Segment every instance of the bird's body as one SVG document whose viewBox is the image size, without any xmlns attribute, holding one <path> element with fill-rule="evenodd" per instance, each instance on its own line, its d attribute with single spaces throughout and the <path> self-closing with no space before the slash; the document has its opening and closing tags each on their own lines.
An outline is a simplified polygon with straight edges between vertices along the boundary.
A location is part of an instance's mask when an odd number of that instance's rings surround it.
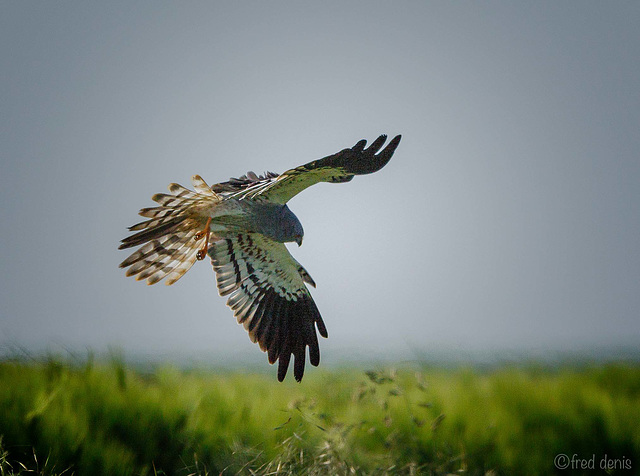
<svg viewBox="0 0 640 476">
<path fill-rule="evenodd" d="M 350 181 L 354 175 L 373 173 L 387 164 L 401 139 L 396 137 L 380 152 L 387 136 L 381 136 L 365 150 L 365 140 L 361 141 L 353 147 L 280 174 L 267 173 L 261 177 L 250 172 L 245 176 L 209 187 L 199 175 L 192 178 L 194 192 L 174 183 L 169 186 L 170 194 L 156 194 L 151 198 L 161 206 L 141 210 L 139 214 L 149 219 L 129 228 L 136 233 L 122 240 L 121 249 L 142 245 L 139 249 L 122 262 L 120 266 L 128 269 L 126 274 L 153 285 L 164 278 L 166 284 L 174 284 L 199 259 L 209 254 L 216 274 L 218 289 L 222 296 L 230 295 L 227 303 L 240 323 L 246 328 L 252 341 L 258 342 L 262 350 L 267 352 L 270 364 L 279 359 L 278 380 L 284 380 L 291 356 L 295 356 L 294 375 L 299 382 L 304 372 L 306 347 L 309 347 L 310 361 L 316 367 L 319 362 L 319 350 L 316 329 L 325 338 L 328 332 L 305 283 L 316 286 L 309 273 L 291 255 L 283 243 L 296 242 L 301 245 L 304 233 L 301 223 L 286 204 L 288 200 L 309 186 L 321 181 L 339 183 Z"/>
<path fill-rule="evenodd" d="M 249 199 L 245 200 L 239 200 L 232 198 L 224 198 L 204 212 L 203 217 L 211 218 L 210 229 L 213 234 L 220 238 L 227 238 L 241 232 L 247 233 L 259 233 L 276 241 L 284 243 L 296 241 L 297 237 L 303 235 L 302 226 L 298 219 L 287 206 Z"/>
</svg>

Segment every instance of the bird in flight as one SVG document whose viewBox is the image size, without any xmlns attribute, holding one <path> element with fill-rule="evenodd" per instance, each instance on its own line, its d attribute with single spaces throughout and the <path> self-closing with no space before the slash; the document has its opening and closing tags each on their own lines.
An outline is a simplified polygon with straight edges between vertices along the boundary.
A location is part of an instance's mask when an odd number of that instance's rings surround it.
<svg viewBox="0 0 640 476">
<path fill-rule="evenodd" d="M 164 279 L 167 286 L 175 283 L 199 260 L 209 254 L 216 276 L 220 296 L 229 296 L 227 304 L 247 331 L 252 342 L 257 342 L 271 364 L 278 362 L 278 380 L 283 382 L 293 354 L 295 379 L 300 382 L 304 373 L 307 346 L 311 364 L 318 367 L 320 356 L 316 329 L 322 337 L 328 337 L 327 329 L 306 285 L 315 287 L 315 283 L 304 267 L 293 258 L 285 246 L 288 241 L 302 245 L 303 231 L 301 223 L 286 205 L 289 200 L 308 187 L 320 182 L 342 183 L 350 181 L 356 175 L 370 174 L 383 168 L 390 160 L 401 139 L 399 134 L 385 147 L 386 135 L 382 135 L 366 148 L 366 139 L 337 153 L 289 170 L 279 175 L 269 172 L 259 176 L 251 172 L 244 176 L 210 186 L 198 175 L 192 177 L 194 192 L 174 182 L 168 186 L 170 194 L 156 194 L 152 198 L 159 206 L 141 209 L 139 214 L 148 219 L 128 228 L 135 233 L 122 240 L 119 249 L 142 246 L 120 264 L 120 268 L 128 268 L 125 275 L 154 284 Z"/>
</svg>

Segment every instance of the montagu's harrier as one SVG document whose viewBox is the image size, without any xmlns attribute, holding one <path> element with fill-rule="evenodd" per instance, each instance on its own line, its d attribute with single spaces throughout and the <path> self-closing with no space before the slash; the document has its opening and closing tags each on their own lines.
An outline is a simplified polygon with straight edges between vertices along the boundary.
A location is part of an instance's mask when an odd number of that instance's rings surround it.
<svg viewBox="0 0 640 476">
<path fill-rule="evenodd" d="M 139 214 L 148 219 L 128 228 L 135 233 L 122 240 L 120 249 L 143 245 L 121 263 L 119 267 L 128 268 L 125 274 L 153 285 L 163 279 L 167 285 L 173 284 L 188 271 L 195 262 L 209 255 L 216 273 L 220 296 L 230 295 L 227 304 L 233 311 L 239 323 L 243 324 L 253 342 L 258 342 L 271 364 L 278 360 L 278 380 L 283 381 L 293 354 L 295 380 L 300 381 L 304 373 L 306 349 L 308 345 L 311 365 L 318 366 L 320 358 L 316 328 L 322 337 L 328 337 L 325 325 L 305 283 L 316 286 L 308 271 L 289 254 L 284 243 L 295 242 L 302 245 L 303 227 L 285 203 L 306 188 L 318 182 L 342 183 L 350 181 L 354 176 L 375 173 L 388 163 L 401 139 L 399 134 L 382 150 L 387 136 L 381 135 L 366 149 L 366 140 L 361 140 L 353 147 L 287 171 L 279 175 L 270 172 L 261 177 L 251 172 L 245 176 L 210 186 L 197 174 L 192 180 L 195 192 L 174 183 L 169 186 L 170 194 L 156 194 L 152 198 L 160 206 L 142 209 Z"/>
</svg>

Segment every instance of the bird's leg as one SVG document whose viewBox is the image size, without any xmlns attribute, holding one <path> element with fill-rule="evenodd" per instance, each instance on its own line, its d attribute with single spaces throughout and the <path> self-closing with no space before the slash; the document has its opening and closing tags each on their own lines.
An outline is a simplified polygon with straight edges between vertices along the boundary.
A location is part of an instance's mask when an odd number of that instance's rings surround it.
<svg viewBox="0 0 640 476">
<path fill-rule="evenodd" d="M 202 231 L 195 234 L 193 239 L 197 241 L 205 237 L 205 242 L 203 247 L 197 253 L 196 258 L 199 260 L 203 260 L 207 254 L 209 242 L 211 217 L 209 217 L 206 224 L 205 229 Z"/>
</svg>

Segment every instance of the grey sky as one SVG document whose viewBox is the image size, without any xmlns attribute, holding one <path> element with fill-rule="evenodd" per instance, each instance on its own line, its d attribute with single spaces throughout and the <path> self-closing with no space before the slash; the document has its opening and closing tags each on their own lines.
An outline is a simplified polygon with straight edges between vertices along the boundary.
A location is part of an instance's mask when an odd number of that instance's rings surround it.
<svg viewBox="0 0 640 476">
<path fill-rule="evenodd" d="M 343 185 L 319 184 L 289 203 L 305 227 L 305 245 L 291 250 L 319 284 L 313 292 L 331 336 L 320 343 L 323 357 L 349 350 L 363 357 L 435 349 L 551 349 L 640 344 L 640 2 L 18 2 L 0 4 L 0 131 L 2 222 L 0 293 L 0 342 L 38 350 L 53 346 L 102 349 L 109 345 L 162 355 L 180 352 L 231 351 L 261 356 L 218 296 L 209 260 L 197 264 L 176 286 L 148 286 L 125 277 L 117 265 L 127 255 L 116 248 L 140 208 L 153 205 L 149 197 L 174 181 L 186 185 L 196 172 L 212 184 L 252 170 L 280 172 L 382 133 L 404 137 L 391 163 L 380 172 Z"/>
</svg>

